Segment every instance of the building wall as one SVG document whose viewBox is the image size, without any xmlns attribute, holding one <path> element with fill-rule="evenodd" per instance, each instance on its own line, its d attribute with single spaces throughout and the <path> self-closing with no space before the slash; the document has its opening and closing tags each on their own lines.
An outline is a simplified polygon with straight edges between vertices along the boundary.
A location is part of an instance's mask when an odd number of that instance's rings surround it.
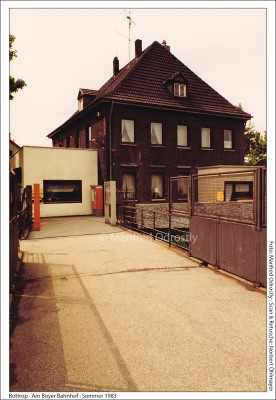
<svg viewBox="0 0 276 400">
<path fill-rule="evenodd" d="M 116 181 L 118 190 L 122 187 L 122 173 L 133 173 L 136 177 L 136 196 L 139 203 L 168 202 L 168 180 L 169 176 L 186 175 L 197 172 L 197 166 L 207 166 L 221 164 L 242 165 L 244 161 L 244 122 L 238 119 L 195 115 L 174 111 L 168 111 L 151 108 L 128 106 L 114 103 L 111 114 L 110 104 L 100 105 L 97 109 L 91 110 L 71 126 L 53 137 L 53 146 L 67 146 L 66 137 L 70 138 L 69 147 L 76 147 L 75 135 L 79 134 L 79 147 L 89 146 L 98 149 L 99 184 L 110 179 L 110 168 L 111 170 L 111 179 Z M 162 174 L 164 181 L 164 200 L 151 200 L 151 174 Z M 135 144 L 121 143 L 121 119 L 134 120 L 135 132 Z M 162 146 L 151 146 L 151 122 L 162 123 L 163 142 Z M 188 148 L 177 148 L 177 125 L 186 125 L 188 129 Z M 201 149 L 201 127 L 210 127 L 211 134 L 212 149 Z M 231 129 L 233 133 L 233 150 L 224 150 L 224 129 Z M 92 126 L 92 138 L 95 142 L 84 140 L 89 126 Z M 111 169 L 108 161 L 111 153 Z M 111 125 L 111 140 L 109 133 Z M 101 117 L 96 116 L 99 111 Z"/>
<path fill-rule="evenodd" d="M 43 180 L 82 180 L 82 203 L 56 203 L 44 204 L 42 200 L 40 213 L 41 217 L 60 216 L 85 215 L 91 214 L 91 190 L 90 185 L 98 185 L 97 174 L 97 151 L 90 149 L 67 149 L 63 148 L 23 147 L 11 158 L 11 167 L 14 168 L 22 167 L 22 186 L 40 184 L 41 196 L 43 200 Z"/>
<path fill-rule="evenodd" d="M 162 201 L 151 199 L 151 176 L 154 172 L 164 175 L 164 185 L 165 201 L 168 201 L 168 180 L 169 176 L 187 175 L 191 172 L 195 173 L 198 166 L 225 164 L 241 165 L 244 161 L 244 122 L 227 118 L 196 116 L 179 112 L 165 111 L 143 108 L 122 106 L 116 105 L 113 110 L 112 125 L 112 155 L 113 177 L 117 182 L 117 187 L 120 188 L 122 184 L 122 173 L 133 172 L 136 176 L 137 201 L 143 203 Z M 121 143 L 121 119 L 127 119 L 134 120 L 135 132 L 135 144 L 129 144 Z M 151 145 L 151 122 L 162 123 L 163 142 L 162 146 Z M 189 148 L 177 148 L 177 125 L 187 125 L 188 131 Z M 201 149 L 201 127 L 211 127 L 211 135 L 212 149 L 205 150 Z M 233 150 L 224 150 L 224 129 L 231 129 L 233 133 Z"/>
</svg>

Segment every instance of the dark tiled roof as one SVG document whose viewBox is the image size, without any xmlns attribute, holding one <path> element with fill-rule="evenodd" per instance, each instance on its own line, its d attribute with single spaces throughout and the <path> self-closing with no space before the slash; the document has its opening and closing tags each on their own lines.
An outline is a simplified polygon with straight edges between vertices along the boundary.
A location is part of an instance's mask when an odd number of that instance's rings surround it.
<svg viewBox="0 0 276 400">
<path fill-rule="evenodd" d="M 111 78 L 98 92 L 97 98 L 106 98 L 130 102 L 143 103 L 175 108 L 193 112 L 199 112 L 229 115 L 246 119 L 251 118 L 250 114 L 241 111 L 233 105 L 201 79 L 172 54 L 159 43 L 155 41 L 142 54 L 139 58 L 133 60 L 119 72 L 117 76 Z M 185 78 L 188 83 L 188 94 L 186 99 L 173 97 L 164 83 L 180 73 Z"/>
<path fill-rule="evenodd" d="M 79 91 L 80 94 L 86 95 L 93 96 L 97 95 L 98 91 L 99 90 L 95 90 L 80 88 Z"/>
<path fill-rule="evenodd" d="M 67 124 L 98 103 L 102 100 L 115 100 L 130 103 L 176 109 L 189 112 L 205 114 L 211 114 L 235 117 L 247 120 L 251 118 L 251 115 L 238 109 L 206 83 L 159 43 L 155 41 L 146 49 L 142 53 L 139 57 L 135 58 L 122 68 L 117 75 L 113 76 L 98 90 L 80 89 L 79 94 L 91 96 L 91 100 L 83 110 L 75 113 L 57 129 L 47 136 L 51 137 Z M 187 98 L 180 98 L 171 96 L 166 83 L 178 76 L 183 77 L 187 83 Z"/>
</svg>

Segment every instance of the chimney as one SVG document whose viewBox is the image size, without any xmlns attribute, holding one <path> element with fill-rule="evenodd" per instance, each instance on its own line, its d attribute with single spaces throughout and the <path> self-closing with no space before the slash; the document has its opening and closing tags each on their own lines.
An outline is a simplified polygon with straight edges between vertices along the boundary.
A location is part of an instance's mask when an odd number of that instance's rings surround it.
<svg viewBox="0 0 276 400">
<path fill-rule="evenodd" d="M 119 61 L 118 57 L 114 57 L 113 64 L 113 75 L 116 76 L 119 72 Z"/>
<path fill-rule="evenodd" d="M 166 40 L 163 40 L 162 45 L 166 50 L 170 52 L 170 46 L 167 45 Z"/>
<path fill-rule="evenodd" d="M 135 42 L 135 57 L 139 57 L 142 53 L 142 40 L 138 39 Z"/>
</svg>

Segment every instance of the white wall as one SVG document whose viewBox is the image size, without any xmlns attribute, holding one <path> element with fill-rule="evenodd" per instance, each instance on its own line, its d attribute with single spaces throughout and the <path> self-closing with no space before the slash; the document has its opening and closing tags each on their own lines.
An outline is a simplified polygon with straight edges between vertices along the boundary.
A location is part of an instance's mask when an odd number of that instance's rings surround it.
<svg viewBox="0 0 276 400">
<path fill-rule="evenodd" d="M 215 165 L 213 166 L 197 167 L 198 173 L 199 175 L 212 174 L 226 173 L 230 172 L 237 173 L 235 172 L 253 171 L 261 167 L 256 166 L 238 165 Z"/>
<path fill-rule="evenodd" d="M 91 190 L 90 185 L 97 185 L 97 179 L 98 175 L 97 166 L 97 150 L 87 149 L 71 149 L 55 147 L 48 148 L 46 147 L 32 147 L 24 146 L 10 158 L 10 164 L 12 168 L 22 167 L 22 184 L 24 188 L 27 185 L 33 185 L 36 183 L 40 184 L 40 190 L 43 197 L 43 180 L 82 180 L 82 203 L 69 203 L 47 204 L 41 203 L 41 207 L 40 211 L 41 217 L 60 216 L 85 215 L 92 214 L 91 207 Z"/>
</svg>

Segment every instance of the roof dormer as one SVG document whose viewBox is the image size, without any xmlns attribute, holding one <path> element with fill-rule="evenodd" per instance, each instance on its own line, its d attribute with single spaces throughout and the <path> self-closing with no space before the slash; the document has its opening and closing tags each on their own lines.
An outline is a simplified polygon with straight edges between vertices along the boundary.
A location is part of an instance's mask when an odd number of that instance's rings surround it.
<svg viewBox="0 0 276 400">
<path fill-rule="evenodd" d="M 78 111 L 80 111 L 89 104 L 95 99 L 98 92 L 97 90 L 85 89 L 79 89 L 77 100 L 78 100 Z"/>
<path fill-rule="evenodd" d="M 188 81 L 181 72 L 176 72 L 164 82 L 165 87 L 166 86 L 170 93 L 172 97 L 185 98 L 187 98 L 188 90 Z"/>
</svg>

